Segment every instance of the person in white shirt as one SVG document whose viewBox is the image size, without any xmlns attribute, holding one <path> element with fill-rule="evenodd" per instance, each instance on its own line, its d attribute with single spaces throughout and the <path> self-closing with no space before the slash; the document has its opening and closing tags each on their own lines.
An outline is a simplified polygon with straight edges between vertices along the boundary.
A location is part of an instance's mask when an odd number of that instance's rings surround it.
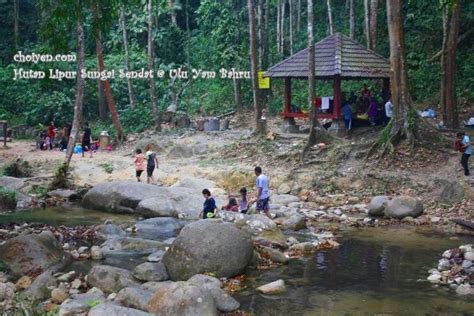
<svg viewBox="0 0 474 316">
<path fill-rule="evenodd" d="M 257 177 L 256 180 L 257 193 L 256 200 L 257 204 L 256 208 L 257 212 L 264 212 L 271 220 L 271 216 L 269 210 L 269 199 L 270 195 L 269 188 L 269 180 L 267 176 L 262 173 L 262 168 L 257 166 L 254 170 Z"/>
<path fill-rule="evenodd" d="M 390 99 L 388 99 L 387 103 L 386 101 L 384 108 L 385 106 L 385 125 L 392 119 L 393 113 L 393 105 Z"/>
</svg>

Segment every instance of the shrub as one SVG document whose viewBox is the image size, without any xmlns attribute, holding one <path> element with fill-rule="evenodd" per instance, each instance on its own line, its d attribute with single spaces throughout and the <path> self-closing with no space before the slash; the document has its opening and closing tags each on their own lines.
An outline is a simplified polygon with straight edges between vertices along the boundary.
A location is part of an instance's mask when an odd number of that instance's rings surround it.
<svg viewBox="0 0 474 316">
<path fill-rule="evenodd" d="M 16 201 L 17 203 L 16 196 L 16 192 L 8 188 L 1 186 L 0 187 L 0 210 L 14 210 L 16 207 Z"/>
<path fill-rule="evenodd" d="M 26 161 L 20 158 L 18 158 L 18 159 L 5 165 L 1 173 L 5 176 L 18 177 L 16 178 L 28 177 L 32 176 L 33 173 L 30 164 Z"/>
</svg>

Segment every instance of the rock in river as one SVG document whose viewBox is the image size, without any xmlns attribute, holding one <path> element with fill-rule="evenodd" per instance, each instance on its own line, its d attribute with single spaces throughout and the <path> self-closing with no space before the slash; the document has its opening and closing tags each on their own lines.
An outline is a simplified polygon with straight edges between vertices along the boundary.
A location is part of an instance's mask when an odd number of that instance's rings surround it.
<svg viewBox="0 0 474 316">
<path fill-rule="evenodd" d="M 96 265 L 88 272 L 87 278 L 88 284 L 92 287 L 96 287 L 106 293 L 116 293 L 122 289 L 126 287 L 139 287 L 139 285 L 133 278 L 131 272 L 125 269 L 104 265 Z"/>
<path fill-rule="evenodd" d="M 136 267 L 133 272 L 133 276 L 137 279 L 143 281 L 165 281 L 169 279 L 168 272 L 167 274 L 166 268 L 163 263 L 157 263 L 148 262 L 141 264 Z"/>
<path fill-rule="evenodd" d="M 31 234 L 15 237 L 8 240 L 0 247 L 0 261 L 16 276 L 30 275 L 34 276 L 38 275 L 47 269 L 57 267 L 67 263 L 68 258 L 51 231 L 46 231 L 39 234 Z"/>
<path fill-rule="evenodd" d="M 411 217 L 415 218 L 419 216 L 423 213 L 423 204 L 419 199 L 408 196 L 398 196 L 400 197 L 395 197 L 387 202 L 384 210 L 385 216 L 392 218 L 401 219 L 405 217 L 411 216 Z"/>
<path fill-rule="evenodd" d="M 263 294 L 272 295 L 276 295 L 284 293 L 286 290 L 286 288 L 284 280 L 278 280 L 261 286 L 257 288 L 257 291 L 261 292 Z"/>
<path fill-rule="evenodd" d="M 113 304 L 114 303 L 106 302 L 95 306 L 89 311 L 88 316 L 105 316 L 103 315 L 112 316 L 145 316 L 150 315 L 149 313 L 135 309 L 125 307 Z"/>
<path fill-rule="evenodd" d="M 373 197 L 369 205 L 369 215 L 374 216 L 383 216 L 386 203 L 389 201 L 389 197 L 385 196 L 377 196 Z"/>
<path fill-rule="evenodd" d="M 186 280 L 195 274 L 204 273 L 213 273 L 218 277 L 231 277 L 243 272 L 251 260 L 253 253 L 253 246 L 250 236 L 229 223 L 225 223 L 219 220 L 211 220 L 200 220 L 187 225 L 183 229 L 164 256 L 163 261 L 172 280 Z"/>
</svg>

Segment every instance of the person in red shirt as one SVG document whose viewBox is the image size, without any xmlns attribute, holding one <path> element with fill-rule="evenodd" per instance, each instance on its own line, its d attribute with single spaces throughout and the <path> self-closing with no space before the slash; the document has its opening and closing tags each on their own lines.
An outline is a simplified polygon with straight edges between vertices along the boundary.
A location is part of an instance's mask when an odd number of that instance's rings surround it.
<svg viewBox="0 0 474 316">
<path fill-rule="evenodd" d="M 52 121 L 48 127 L 47 133 L 47 137 L 49 137 L 50 141 L 49 146 L 51 151 L 53 148 L 54 141 L 56 134 L 56 128 L 53 121 Z"/>
</svg>

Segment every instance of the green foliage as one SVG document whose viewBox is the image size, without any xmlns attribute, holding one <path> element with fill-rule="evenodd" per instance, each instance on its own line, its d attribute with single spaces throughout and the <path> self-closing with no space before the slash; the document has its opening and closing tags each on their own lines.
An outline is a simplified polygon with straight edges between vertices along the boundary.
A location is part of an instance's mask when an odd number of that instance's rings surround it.
<svg viewBox="0 0 474 316">
<path fill-rule="evenodd" d="M 14 200 L 16 200 L 16 192 L 6 187 L 2 186 L 0 186 L 0 197 L 9 199 Z"/>
<path fill-rule="evenodd" d="M 114 168 L 113 164 L 109 162 L 105 162 L 107 163 L 103 163 L 99 165 L 103 168 L 106 173 L 111 174 L 113 172 Z"/>
<path fill-rule="evenodd" d="M 32 187 L 32 193 L 36 195 L 38 198 L 42 198 L 46 197 L 47 194 L 49 190 L 47 187 L 40 185 L 36 185 Z"/>
<path fill-rule="evenodd" d="M 20 158 L 8 163 L 4 165 L 1 171 L 1 175 L 2 174 L 5 176 L 9 176 L 19 178 L 29 177 L 33 175 L 33 171 L 29 163 L 22 159 Z"/>
<path fill-rule="evenodd" d="M 92 308 L 100 304 L 102 302 L 99 300 L 89 300 L 91 301 L 87 301 L 87 303 L 86 303 L 88 307 Z"/>
<path fill-rule="evenodd" d="M 65 188 L 69 188 L 71 187 L 71 183 L 69 180 L 69 169 L 70 167 L 65 163 L 59 165 L 55 168 L 53 180 L 48 188 L 52 190 L 54 189 Z"/>
</svg>

